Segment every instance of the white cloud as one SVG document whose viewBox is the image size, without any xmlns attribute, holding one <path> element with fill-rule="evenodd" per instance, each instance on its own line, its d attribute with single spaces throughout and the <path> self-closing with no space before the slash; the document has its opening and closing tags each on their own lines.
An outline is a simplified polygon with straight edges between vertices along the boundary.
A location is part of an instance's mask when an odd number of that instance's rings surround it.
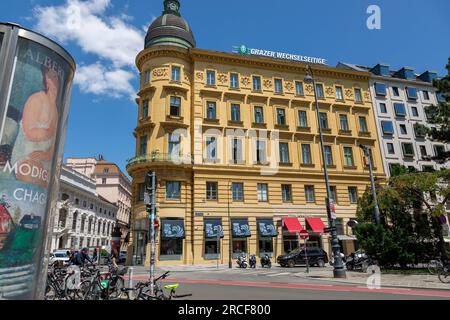
<svg viewBox="0 0 450 320">
<path fill-rule="evenodd" d="M 39 6 L 34 9 L 34 16 L 36 20 L 36 30 L 64 44 L 73 43 L 79 46 L 84 53 L 91 54 L 97 57 L 98 61 L 94 65 L 82 66 L 78 69 L 75 83 L 79 85 L 82 91 L 101 95 L 107 93 L 115 97 L 120 97 L 125 94 L 133 95 L 134 90 L 130 83 L 136 73 L 134 66 L 135 57 L 144 45 L 143 41 L 145 35 L 140 29 L 128 24 L 133 18 L 122 14 L 111 16 L 106 15 L 106 10 L 112 6 L 111 0 L 67 0 L 64 4 L 57 6 Z"/>
</svg>

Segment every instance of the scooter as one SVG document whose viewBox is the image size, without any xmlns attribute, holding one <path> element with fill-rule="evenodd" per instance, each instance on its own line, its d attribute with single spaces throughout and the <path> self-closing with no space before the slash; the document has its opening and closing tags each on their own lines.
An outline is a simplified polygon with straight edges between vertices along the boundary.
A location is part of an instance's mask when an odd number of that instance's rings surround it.
<svg viewBox="0 0 450 320">
<path fill-rule="evenodd" d="M 347 270 L 361 270 L 362 272 L 366 272 L 367 268 L 372 265 L 376 264 L 376 262 L 372 260 L 369 256 L 364 253 L 357 251 L 359 252 L 353 253 L 347 258 L 346 265 Z"/>
<path fill-rule="evenodd" d="M 265 254 L 262 258 L 261 256 L 260 263 L 261 261 L 261 266 L 262 268 L 266 267 L 271 268 L 271 262 L 270 258 L 268 254 Z"/>
<path fill-rule="evenodd" d="M 244 253 L 243 253 L 238 257 L 237 262 L 239 268 L 245 268 L 243 269 L 247 268 L 246 254 Z"/>
<path fill-rule="evenodd" d="M 250 268 L 256 268 L 256 257 L 255 255 L 251 255 L 250 258 L 249 262 L 250 266 Z"/>
</svg>

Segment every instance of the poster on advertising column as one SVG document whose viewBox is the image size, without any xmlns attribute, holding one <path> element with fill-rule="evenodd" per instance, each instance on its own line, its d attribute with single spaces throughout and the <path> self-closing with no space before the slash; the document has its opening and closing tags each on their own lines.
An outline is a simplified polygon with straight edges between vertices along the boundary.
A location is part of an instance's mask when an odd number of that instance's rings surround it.
<svg viewBox="0 0 450 320">
<path fill-rule="evenodd" d="M 14 62 L 12 82 L 8 94 L 8 99 L 0 133 L 0 274 L 15 280 L 10 287 L 4 286 L 0 288 L 0 293 L 4 298 L 19 297 L 26 298 L 36 281 L 37 269 L 42 261 L 42 249 L 45 243 L 52 188 L 51 184 L 56 162 L 61 160 L 62 145 L 60 139 L 65 138 L 65 134 L 71 83 L 74 71 L 71 65 L 53 50 L 24 38 L 19 38 Z M 21 275 L 25 281 L 21 283 Z"/>
</svg>

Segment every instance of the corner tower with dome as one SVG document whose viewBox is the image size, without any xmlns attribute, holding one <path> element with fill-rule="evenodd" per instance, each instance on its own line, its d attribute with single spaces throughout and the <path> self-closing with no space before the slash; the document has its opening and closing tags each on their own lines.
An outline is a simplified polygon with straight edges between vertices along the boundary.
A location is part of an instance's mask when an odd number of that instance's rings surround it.
<svg viewBox="0 0 450 320">
<path fill-rule="evenodd" d="M 136 100 L 138 109 L 134 135 L 137 143 L 130 151 L 127 170 L 132 179 L 132 212 L 130 245 L 127 262 L 134 265 L 149 264 L 149 217 L 144 204 L 145 175 L 149 170 L 157 173 L 157 216 L 159 223 L 156 246 L 156 260 L 158 264 L 217 264 L 227 264 L 241 252 L 262 256 L 267 252 L 275 263 L 276 256 L 294 249 L 299 243 L 292 226 L 306 229 L 310 234 L 309 243 L 331 253 L 329 237 L 322 229 L 328 222 L 324 204 L 325 190 L 319 150 L 317 121 L 315 117 L 313 87 L 302 83 L 306 73 L 306 63 L 198 49 L 191 26 L 182 16 L 179 0 L 164 0 L 164 12 L 149 27 L 142 50 L 135 59 L 140 75 L 140 89 Z M 341 241 L 345 253 L 354 251 L 355 241 L 350 229 L 343 226 L 356 215 L 356 200 L 370 183 L 368 167 L 359 148 L 360 143 L 371 147 L 376 177 L 382 179 L 384 175 L 368 84 L 370 73 L 314 64 L 314 72 L 322 88 L 323 97 L 320 101 L 320 107 L 328 126 L 325 141 L 329 147 L 329 175 L 334 192 L 338 225 L 342 226 Z M 347 118 L 347 129 L 339 128 L 339 119 Z M 342 99 L 336 99 L 337 87 L 342 94 Z M 222 231 L 218 242 L 217 229 Z"/>
</svg>

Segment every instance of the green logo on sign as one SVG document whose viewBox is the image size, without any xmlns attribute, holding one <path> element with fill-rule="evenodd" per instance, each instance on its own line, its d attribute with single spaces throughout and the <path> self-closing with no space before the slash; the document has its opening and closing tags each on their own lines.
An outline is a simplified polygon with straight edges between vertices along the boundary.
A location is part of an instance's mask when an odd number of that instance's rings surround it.
<svg viewBox="0 0 450 320">
<path fill-rule="evenodd" d="M 241 45 L 239 49 L 239 53 L 242 54 L 247 54 L 248 50 L 246 46 L 245 45 Z"/>
</svg>

